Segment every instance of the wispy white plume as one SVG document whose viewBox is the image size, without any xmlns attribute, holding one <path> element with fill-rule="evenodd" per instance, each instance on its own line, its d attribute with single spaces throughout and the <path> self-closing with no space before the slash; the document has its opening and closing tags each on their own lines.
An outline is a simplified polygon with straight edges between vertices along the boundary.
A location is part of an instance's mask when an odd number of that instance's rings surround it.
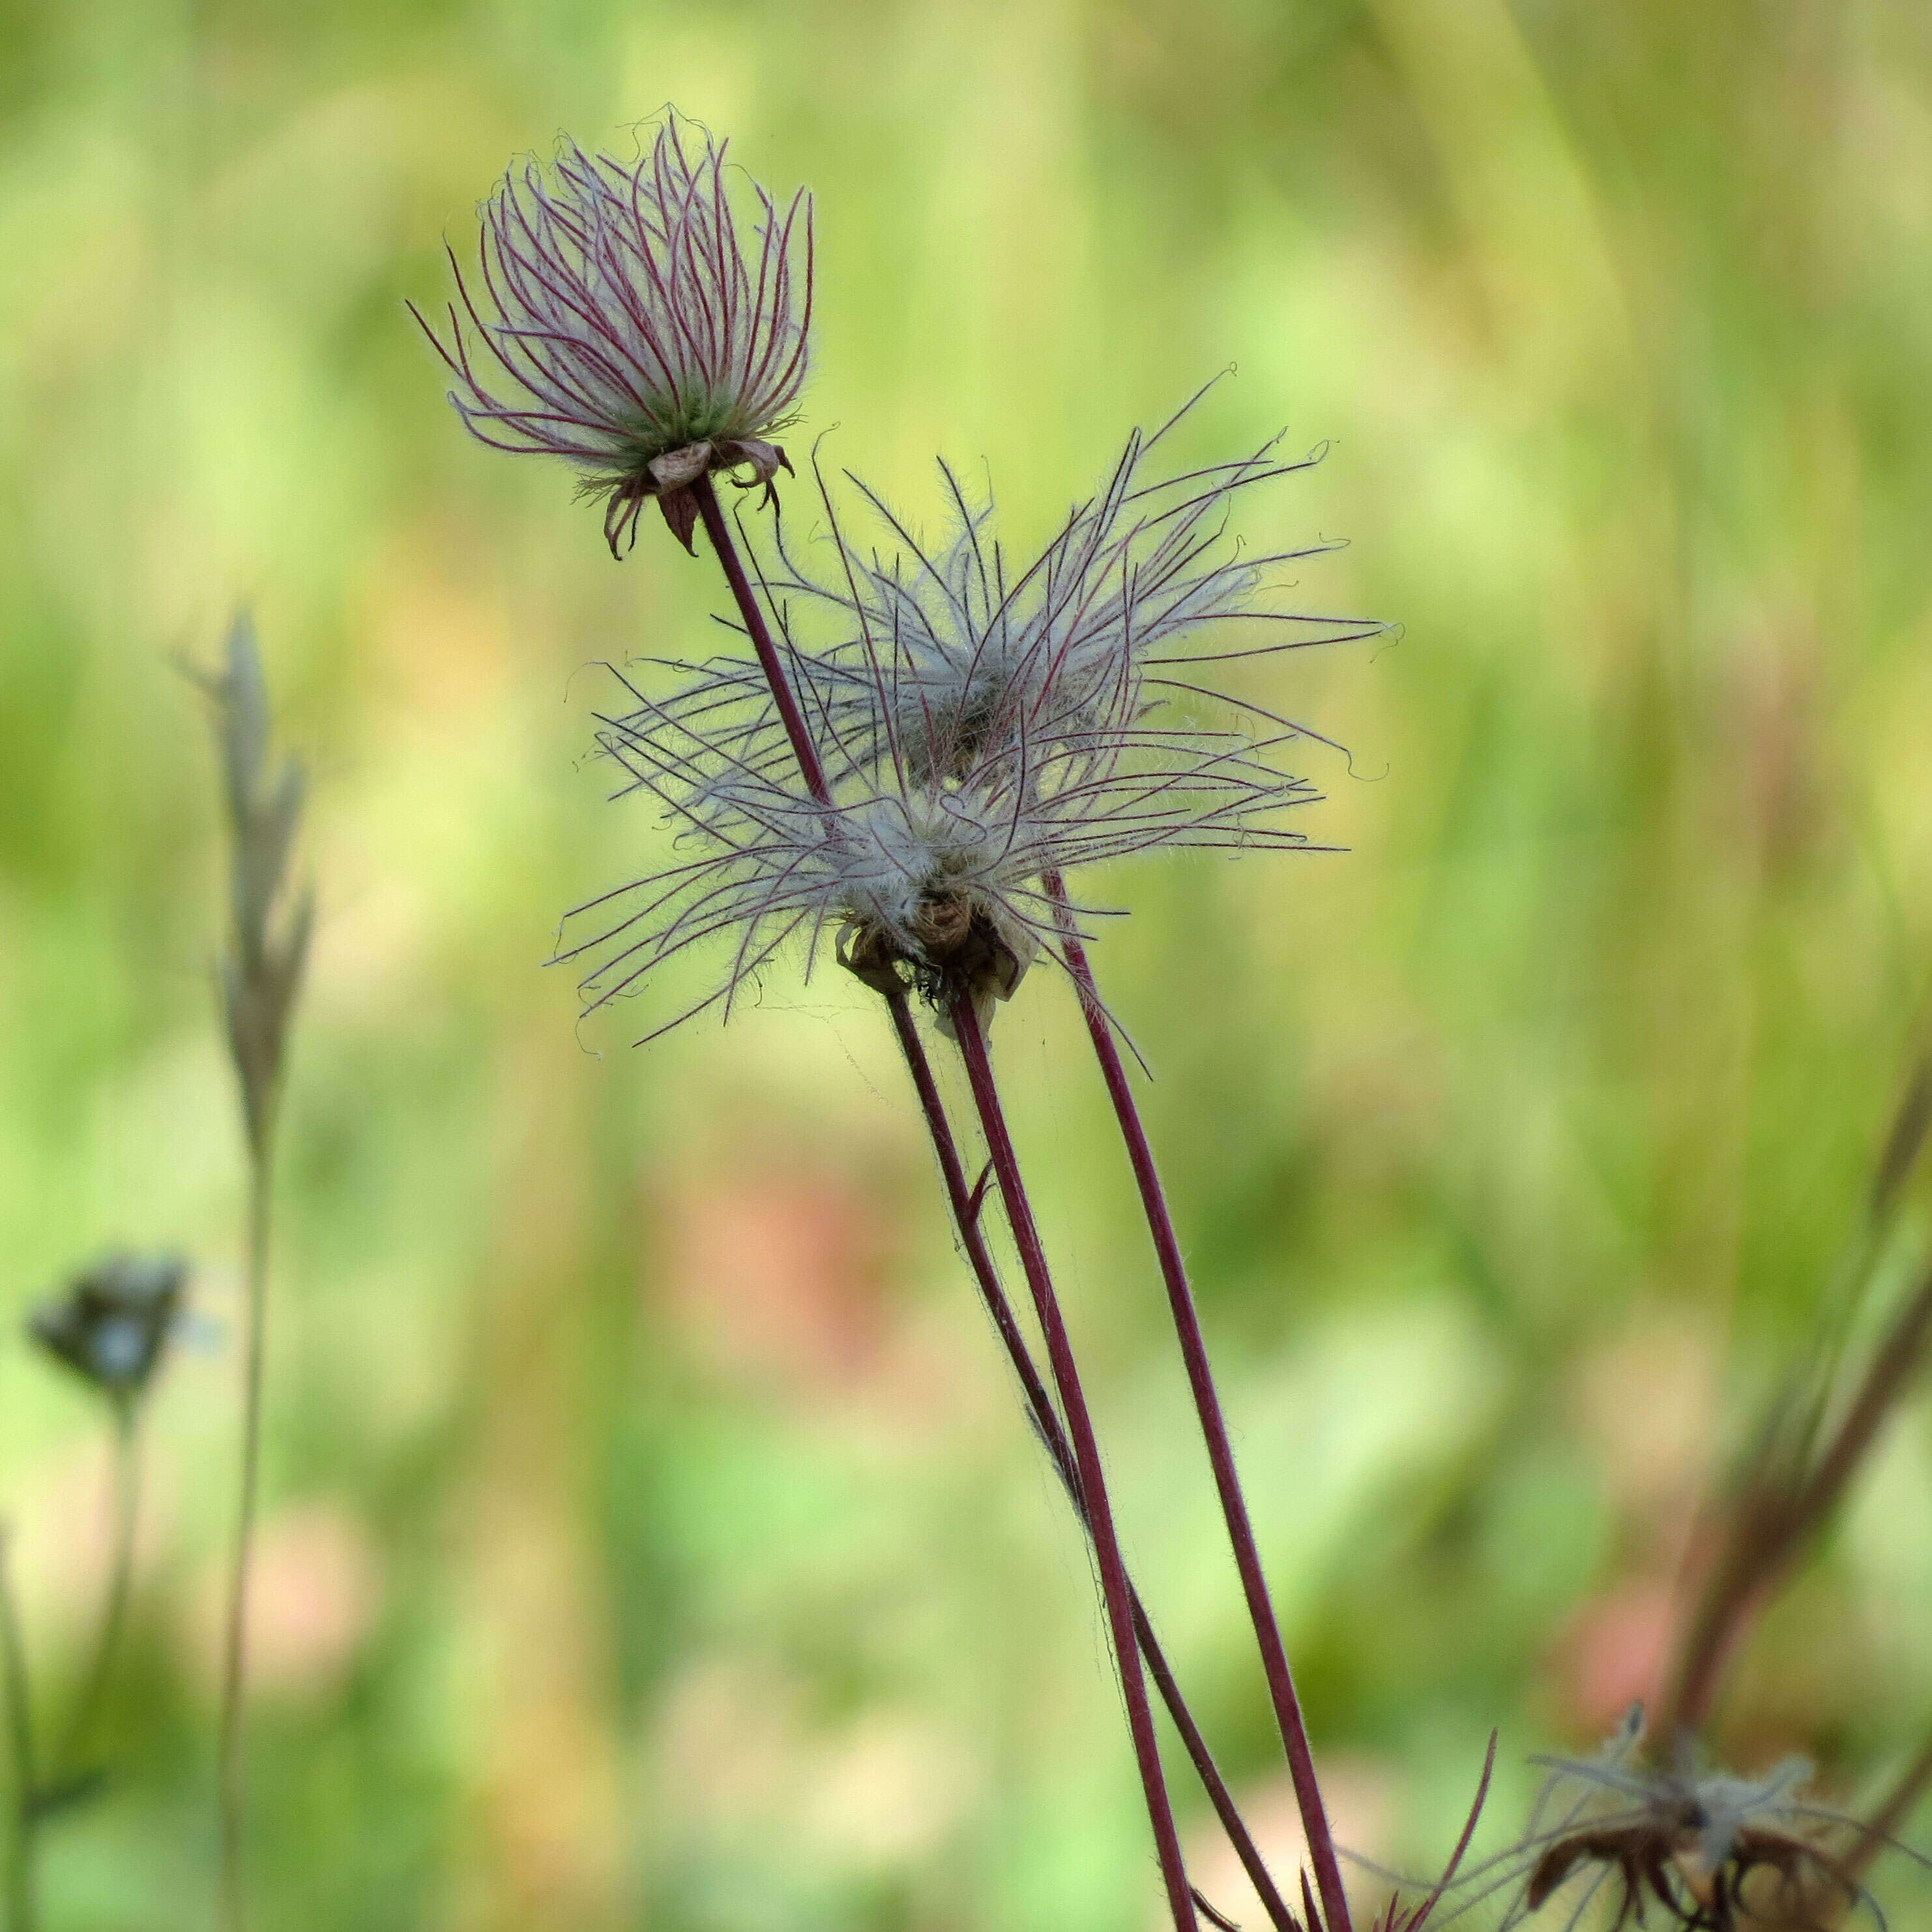
<svg viewBox="0 0 1932 1932">
<path fill-rule="evenodd" d="M 626 677 L 628 708 L 602 718 L 603 747 L 679 826 L 688 859 L 575 914 L 563 957 L 584 962 L 592 1006 L 633 990 L 661 964 L 700 940 L 730 937 L 734 949 L 718 1000 L 795 940 L 811 960 L 830 932 L 856 967 L 905 974 L 942 1004 L 962 989 L 1004 998 L 1036 953 L 1058 957 L 1059 939 L 1043 877 L 1165 846 L 1231 849 L 1306 844 L 1280 818 L 1316 794 L 1270 760 L 1301 729 L 1262 712 L 1269 728 L 1203 728 L 1162 707 L 1162 698 L 1218 695 L 1183 669 L 1217 654 L 1188 648 L 1205 627 L 1244 617 L 1284 628 L 1231 656 L 1373 634 L 1381 626 L 1257 608 L 1276 567 L 1310 550 L 1244 557 L 1225 537 L 1228 509 L 1238 492 L 1298 468 L 1271 452 L 1150 483 L 1142 464 L 1164 431 L 1132 438 L 1101 492 L 1073 509 L 1037 556 L 1013 564 L 994 531 L 991 506 L 973 507 L 946 470 L 956 524 L 944 545 L 929 550 L 874 490 L 851 482 L 891 546 L 860 549 L 826 492 L 827 536 L 806 556 L 778 542 L 760 562 L 758 590 L 825 770 L 830 799 L 818 800 L 802 784 L 758 664 L 740 653 L 657 667 L 674 680 L 662 697 Z"/>
</svg>

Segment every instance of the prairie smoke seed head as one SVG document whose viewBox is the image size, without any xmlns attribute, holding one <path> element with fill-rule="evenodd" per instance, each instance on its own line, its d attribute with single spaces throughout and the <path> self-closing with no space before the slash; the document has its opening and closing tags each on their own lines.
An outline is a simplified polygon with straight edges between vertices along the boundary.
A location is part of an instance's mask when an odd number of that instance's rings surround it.
<svg viewBox="0 0 1932 1932">
<path fill-rule="evenodd" d="M 1120 650 L 1101 669 L 1070 649 L 984 654 L 951 705 L 926 674 L 935 625 L 916 632 L 908 618 L 816 648 L 806 627 L 852 612 L 835 597 L 796 595 L 802 580 L 757 562 L 760 598 L 823 766 L 824 796 L 806 788 L 759 664 L 736 655 L 671 666 L 682 682 L 660 701 L 624 679 L 632 709 L 601 719 L 600 744 L 628 775 L 622 793 L 645 792 L 660 804 L 689 856 L 578 910 L 584 936 L 559 953 L 590 966 L 583 987 L 592 1007 L 624 995 L 687 946 L 712 938 L 736 940 L 722 1000 L 796 938 L 810 959 L 829 934 L 842 962 L 882 991 L 909 984 L 944 1010 L 967 994 L 984 1019 L 1042 953 L 1064 965 L 1058 914 L 1042 881 L 1088 864 L 1169 846 L 1230 849 L 1304 845 L 1280 816 L 1316 796 L 1311 787 L 1272 766 L 1269 752 L 1300 734 L 1203 729 L 1150 719 L 1145 668 Z M 985 572 L 970 586 L 1000 582 L 997 550 L 986 542 L 980 521 Z M 883 581 L 904 567 L 871 560 Z M 1072 913 L 1085 937 L 1093 908 Z M 839 538 L 839 556 L 857 568 L 855 553 Z"/>
<path fill-rule="evenodd" d="M 493 448 L 562 456 L 582 472 L 582 494 L 605 502 L 604 533 L 614 556 L 634 536 L 644 503 L 653 497 L 688 550 L 698 512 L 689 485 L 712 471 L 746 472 L 746 487 L 766 486 L 789 462 L 772 438 L 790 422 L 806 376 L 812 278 L 812 202 L 802 189 L 783 209 L 754 182 L 750 233 L 743 232 L 728 187 L 724 145 L 672 115 L 658 130 L 649 152 L 633 165 L 565 142 L 548 174 L 534 161 L 512 167 L 481 209 L 479 287 L 473 290 L 451 251 L 458 292 L 443 333 L 412 311 L 456 380 L 449 398 L 472 434 Z"/>
<path fill-rule="evenodd" d="M 1135 430 L 1100 489 L 1072 508 L 1039 551 L 1014 557 L 997 534 L 992 501 L 971 502 L 953 470 L 940 464 L 951 525 L 929 544 L 869 487 L 848 474 L 877 537 L 868 543 L 848 534 L 820 476 L 829 530 L 823 541 L 796 547 L 778 530 L 763 579 L 767 602 L 796 606 L 826 731 L 853 751 L 904 767 L 915 780 L 958 778 L 990 758 L 1015 755 L 1024 741 L 1113 728 L 1163 704 L 1233 710 L 1290 735 L 1327 742 L 1317 733 L 1228 692 L 1213 666 L 1244 658 L 1378 636 L 1389 627 L 1376 621 L 1282 606 L 1280 568 L 1338 547 L 1327 540 L 1273 553 L 1246 554 L 1227 534 L 1232 511 L 1252 488 L 1312 466 L 1322 452 L 1284 460 L 1274 439 L 1246 457 L 1165 476 L 1149 475 L 1150 458 L 1198 397 L 1150 435 Z M 1249 627 L 1239 645 L 1221 645 L 1219 634 L 1234 621 Z M 763 752 L 764 743 L 748 737 L 738 748 Z"/>
</svg>

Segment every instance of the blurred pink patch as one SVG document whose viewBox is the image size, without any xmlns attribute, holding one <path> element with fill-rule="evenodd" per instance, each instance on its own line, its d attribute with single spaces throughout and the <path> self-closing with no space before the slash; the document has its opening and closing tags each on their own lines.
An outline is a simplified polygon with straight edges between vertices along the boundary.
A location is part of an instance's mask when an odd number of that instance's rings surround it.
<svg viewBox="0 0 1932 1932">
<path fill-rule="evenodd" d="M 1715 1421 L 1720 1412 L 1718 1348 L 1707 1324 L 1681 1311 L 1646 1310 L 1622 1332 L 1583 1358 L 1571 1382 L 1571 1411 L 1580 1436 L 1597 1453 L 1614 1501 L 1629 1522 L 1650 1534 L 1678 1535 L 1702 1492 L 1710 1468 Z"/>
<path fill-rule="evenodd" d="M 670 1284 L 680 1312 L 724 1371 L 805 1394 L 835 1394 L 867 1377 L 886 1342 L 890 1230 L 876 1205 L 835 1175 L 782 1174 L 691 1190 L 678 1198 Z"/>
<path fill-rule="evenodd" d="M 1669 1579 L 1637 1577 L 1582 1606 L 1558 1636 L 1551 1658 L 1556 1692 L 1564 1718 L 1583 1735 L 1594 1736 L 1610 1732 L 1636 1700 L 1654 1706 L 1675 1629 L 1678 1594 Z"/>
<path fill-rule="evenodd" d="M 1332 1832 L 1337 1843 L 1361 1857 L 1380 1861 L 1387 1858 L 1397 1810 L 1396 1776 L 1387 1763 L 1366 1757 L 1324 1758 L 1318 1769 Z M 1299 1872 L 1307 1861 L 1306 1841 L 1291 1782 L 1285 1772 L 1264 1784 L 1236 1790 L 1234 1798 L 1260 1853 L 1284 1899 L 1299 1912 Z M 1244 1927 L 1267 1926 L 1268 1916 L 1238 1857 L 1210 1816 L 1195 1827 L 1185 1847 L 1188 1870 L 1203 1894 L 1222 1912 Z M 1370 1898 L 1376 1882 L 1351 1870 L 1348 1880 L 1352 1902 Z M 1156 1913 L 1150 1924 L 1171 1924 L 1163 1914 Z"/>
<path fill-rule="evenodd" d="M 252 1689 L 298 1697 L 317 1695 L 343 1676 L 379 1612 L 382 1594 L 379 1556 L 360 1520 L 340 1503 L 316 1502 L 293 1507 L 264 1521 L 258 1537 L 250 1587 L 248 1675 Z M 218 1681 L 224 1574 L 218 1574 L 204 1591 L 197 1620 L 204 1672 L 210 1685 Z"/>
<path fill-rule="evenodd" d="M 29 1626 L 58 1631 L 76 1653 L 89 1638 L 108 1581 L 112 1555 L 112 1463 L 106 1443 L 92 1431 L 78 1444 L 67 1445 L 19 1485 L 18 1501 L 10 1498 L 8 1513 L 14 1529 L 10 1546 L 13 1577 Z M 175 1480 L 172 1459 L 152 1443 L 144 1468 L 136 1552 L 137 1588 L 143 1587 L 156 1551 L 165 1549 L 173 1530 Z"/>
</svg>

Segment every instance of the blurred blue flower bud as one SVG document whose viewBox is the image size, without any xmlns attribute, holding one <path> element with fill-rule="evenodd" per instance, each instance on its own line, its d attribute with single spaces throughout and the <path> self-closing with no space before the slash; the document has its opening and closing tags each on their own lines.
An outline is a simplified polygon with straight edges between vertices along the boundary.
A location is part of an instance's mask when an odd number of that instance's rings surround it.
<svg viewBox="0 0 1932 1932">
<path fill-rule="evenodd" d="M 29 1334 L 42 1348 L 118 1403 L 130 1403 L 142 1393 L 158 1366 L 178 1312 L 188 1268 L 184 1259 L 174 1255 L 122 1255 L 110 1256 L 73 1279 L 62 1295 L 36 1308 L 28 1320 Z"/>
</svg>

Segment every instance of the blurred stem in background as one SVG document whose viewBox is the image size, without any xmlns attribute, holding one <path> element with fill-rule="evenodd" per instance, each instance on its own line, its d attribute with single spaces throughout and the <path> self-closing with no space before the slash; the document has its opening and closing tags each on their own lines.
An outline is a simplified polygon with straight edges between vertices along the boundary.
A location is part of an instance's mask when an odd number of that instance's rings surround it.
<svg viewBox="0 0 1932 1932">
<path fill-rule="evenodd" d="M 37 1850 L 38 1780 L 34 1744 L 27 1661 L 10 1572 L 11 1526 L 0 1525 L 0 1677 L 4 1677 L 8 1746 L 12 1784 L 13 1840 L 9 1852 L 8 1892 L 10 1932 L 34 1932 L 36 1924 L 35 1856 Z"/>
<path fill-rule="evenodd" d="M 241 1846 L 245 1819 L 246 1763 L 244 1720 L 249 1588 L 259 1494 L 267 1291 L 272 1187 L 272 1136 L 250 1142 L 246 1271 L 240 1482 L 224 1632 L 219 1751 L 221 1922 L 233 1932 L 245 1923 L 245 1889 Z"/>
<path fill-rule="evenodd" d="M 91 1655 L 49 1770 L 44 1774 L 33 1741 L 30 1678 L 22 1630 L 5 1564 L 4 1534 L 0 1534 L 0 1632 L 14 1798 L 15 1841 L 10 1870 L 10 1920 L 16 1932 L 32 1927 L 35 1916 L 34 1864 L 40 1826 L 96 1796 L 105 1779 L 102 1767 L 89 1756 L 124 1637 L 132 1590 L 138 1514 L 140 1418 L 146 1394 L 174 1327 L 186 1274 L 185 1264 L 173 1255 L 112 1255 L 74 1276 L 62 1294 L 34 1309 L 27 1325 L 32 1342 L 102 1396 L 110 1412 L 112 1456 L 110 1552 L 106 1591 Z"/>
<path fill-rule="evenodd" d="M 197 679 L 213 700 L 232 843 L 229 948 L 222 962 L 220 982 L 227 1039 L 242 1102 L 248 1158 L 242 1424 L 238 1491 L 225 1629 L 219 1744 L 220 1923 L 237 1932 L 247 1917 L 242 1845 L 246 1793 L 244 1710 L 249 1586 L 259 1490 L 274 1142 L 286 1041 L 312 928 L 313 898 L 305 892 L 290 897 L 289 862 L 304 797 L 304 773 L 293 762 L 272 774 L 268 764 L 271 720 L 267 692 L 252 622 L 243 614 L 230 626 L 224 670 Z"/>
<path fill-rule="evenodd" d="M 1888 1793 L 1861 1826 L 1861 1835 L 1840 1862 L 1854 1877 L 1860 1877 L 1880 1855 L 1896 1842 L 1896 1835 L 1928 1789 L 1932 1787 L 1932 1738 L 1929 1738 Z"/>
<path fill-rule="evenodd" d="M 111 1559 L 107 1592 L 92 1654 L 55 1761 L 77 1779 L 88 1775 L 86 1755 L 101 1715 L 124 1634 L 132 1589 L 140 1490 L 139 1406 L 131 1399 L 116 1402 L 112 1410 Z"/>
<path fill-rule="evenodd" d="M 146 1397 L 177 1321 L 188 1270 L 179 1256 L 163 1254 L 110 1256 L 74 1276 L 62 1295 L 36 1308 L 29 1319 L 28 1334 L 46 1354 L 77 1376 L 104 1398 L 110 1419 L 111 1450 L 110 1556 L 106 1592 L 93 1651 L 53 1760 L 57 1782 L 38 1795 L 41 1813 L 80 1802 L 99 1786 L 102 1772 L 86 1756 L 104 1710 L 125 1628 L 132 1590 L 138 1516 L 141 1419 Z"/>
<path fill-rule="evenodd" d="M 1932 1325 L 1932 1271 L 1928 1271 L 1891 1318 L 1828 1431 L 1843 1347 L 1841 1334 L 1824 1352 L 1825 1366 L 1808 1392 L 1781 1391 L 1748 1456 L 1718 1532 L 1717 1550 L 1685 1625 L 1665 1693 L 1659 1735 L 1666 1738 L 1698 1732 L 1707 1723 L 1724 1675 L 1754 1614 L 1766 1604 L 1804 1547 L 1823 1527 L 1923 1364 Z M 1854 1315 L 1888 1242 L 1905 1183 L 1920 1157 L 1932 1122 L 1932 1065 L 1922 1058 L 1914 1067 L 1885 1139 L 1863 1219 L 1838 1289 L 1826 1295 L 1827 1317 L 1840 1326 Z"/>
</svg>

